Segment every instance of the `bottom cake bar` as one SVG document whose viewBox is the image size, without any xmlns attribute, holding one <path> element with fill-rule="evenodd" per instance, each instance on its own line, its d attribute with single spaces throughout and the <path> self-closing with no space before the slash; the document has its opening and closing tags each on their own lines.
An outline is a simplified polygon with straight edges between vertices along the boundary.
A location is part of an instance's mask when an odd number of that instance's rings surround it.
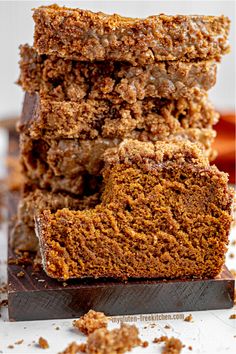
<svg viewBox="0 0 236 354">
<path fill-rule="evenodd" d="M 110 150 L 105 157 L 105 167 L 103 172 L 104 188 L 101 198 L 101 203 L 94 208 L 82 211 L 71 211 L 65 208 L 54 213 L 47 209 L 36 217 L 36 230 L 39 240 L 44 269 L 48 276 L 61 280 L 89 277 L 95 278 L 106 277 L 123 279 L 134 278 L 207 278 L 219 275 L 224 263 L 231 221 L 231 207 L 233 195 L 227 188 L 227 175 L 209 164 L 208 160 L 199 148 L 194 144 L 187 142 L 169 143 L 165 142 L 153 144 L 127 140 L 116 149 Z"/>
</svg>

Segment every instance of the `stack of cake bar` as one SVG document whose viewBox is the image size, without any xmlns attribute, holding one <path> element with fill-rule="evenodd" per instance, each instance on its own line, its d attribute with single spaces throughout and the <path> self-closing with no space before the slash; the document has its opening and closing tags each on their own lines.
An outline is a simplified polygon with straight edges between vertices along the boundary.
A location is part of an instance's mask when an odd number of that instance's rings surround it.
<svg viewBox="0 0 236 354">
<path fill-rule="evenodd" d="M 44 269 L 49 276 L 61 279 L 88 277 L 116 277 L 125 279 L 131 277 L 152 277 L 213 276 L 219 273 L 224 261 L 230 223 L 230 209 L 232 194 L 227 189 L 227 176 L 208 164 L 216 156 L 211 146 L 215 136 L 213 125 L 218 121 L 218 115 L 208 99 L 207 92 L 215 83 L 217 66 L 221 56 L 229 51 L 227 39 L 229 28 L 229 20 L 223 16 L 218 17 L 198 16 L 152 16 L 146 19 L 133 19 L 76 9 L 62 8 L 54 5 L 36 8 L 33 16 L 35 23 L 34 46 L 24 45 L 20 47 L 20 76 L 18 82 L 26 92 L 19 126 L 21 158 L 25 182 L 18 211 L 18 221 L 11 239 L 13 248 L 34 251 L 38 250 L 38 237 Z"/>
</svg>

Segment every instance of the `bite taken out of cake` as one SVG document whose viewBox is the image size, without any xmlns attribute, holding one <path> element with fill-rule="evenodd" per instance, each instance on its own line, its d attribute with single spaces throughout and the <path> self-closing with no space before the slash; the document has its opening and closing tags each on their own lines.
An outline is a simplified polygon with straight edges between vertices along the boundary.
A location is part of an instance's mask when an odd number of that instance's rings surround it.
<svg viewBox="0 0 236 354">
<path fill-rule="evenodd" d="M 110 277 L 125 280 L 129 278 L 205 278 L 217 276 L 223 266 L 226 252 L 231 221 L 231 207 L 233 196 L 227 185 L 228 179 L 226 174 L 220 171 L 214 166 L 210 166 L 208 160 L 196 144 L 185 141 L 175 143 L 167 142 L 146 143 L 126 139 L 120 146 L 109 150 L 105 154 L 105 166 L 103 171 L 104 189 L 101 198 L 101 203 L 94 207 L 83 211 L 74 211 L 63 209 L 53 213 L 49 209 L 36 216 L 36 230 L 39 241 L 44 268 L 48 276 L 62 280 L 87 277 L 98 278 Z"/>
</svg>

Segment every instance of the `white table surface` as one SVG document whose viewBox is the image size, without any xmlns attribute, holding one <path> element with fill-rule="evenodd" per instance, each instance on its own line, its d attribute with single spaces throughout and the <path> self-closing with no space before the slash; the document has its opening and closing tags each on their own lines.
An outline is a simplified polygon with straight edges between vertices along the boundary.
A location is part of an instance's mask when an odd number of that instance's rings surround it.
<svg viewBox="0 0 236 354">
<path fill-rule="evenodd" d="M 186 346 L 182 351 L 183 354 L 187 353 L 200 354 L 236 354 L 236 320 L 229 319 L 230 315 L 236 312 L 236 305 L 233 309 L 210 311 L 192 312 L 193 322 L 186 322 L 182 319 L 190 313 L 184 313 L 168 314 L 168 320 L 159 319 L 158 321 L 152 320 L 148 321 L 136 316 L 135 323 L 139 329 L 141 338 L 149 342 L 148 348 L 136 348 L 131 352 L 135 354 L 142 353 L 161 353 L 162 344 L 152 344 L 153 339 L 162 335 L 173 336 L 180 339 Z M 33 321 L 27 322 L 8 322 L 7 307 L 1 308 L 0 329 L 0 353 L 19 353 L 23 354 L 32 353 L 45 353 L 55 354 L 65 349 L 68 344 L 73 341 L 81 343 L 87 339 L 77 331 L 73 329 L 72 323 L 73 319 L 63 320 Z M 2 224 L 0 231 L 0 282 L 6 282 L 7 230 L 7 224 Z M 0 177 L 4 175 L 3 161 L 7 146 L 7 136 L 0 130 Z M 228 252 L 226 263 L 229 269 L 236 269 L 236 247 L 231 245 Z M 49 343 L 49 349 L 44 350 L 39 348 L 36 344 L 40 336 L 44 337 Z M 231 231 L 230 240 L 236 240 L 236 228 Z M 110 322 L 109 328 L 113 328 L 117 327 L 117 322 Z M 19 345 L 13 343 L 24 338 L 24 342 Z M 229 253 L 235 253 L 234 259 L 229 257 Z M 169 329 L 163 328 L 168 324 L 171 328 Z M 9 345 L 14 345 L 13 349 L 8 348 Z M 192 346 L 192 351 L 188 350 L 188 346 Z M 1 299 L 6 295 L 0 295 Z M 61 328 L 56 331 L 56 327 Z"/>
</svg>

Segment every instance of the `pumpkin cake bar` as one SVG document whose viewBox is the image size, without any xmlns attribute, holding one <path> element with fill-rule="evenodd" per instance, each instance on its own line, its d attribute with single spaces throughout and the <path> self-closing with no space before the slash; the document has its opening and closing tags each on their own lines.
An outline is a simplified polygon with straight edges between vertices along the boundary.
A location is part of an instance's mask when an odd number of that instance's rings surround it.
<svg viewBox="0 0 236 354">
<path fill-rule="evenodd" d="M 101 203 L 92 208 L 82 211 L 75 211 L 64 209 L 53 212 L 46 210 L 36 217 L 36 231 L 39 241 L 44 268 L 48 276 L 61 280 L 72 278 L 94 277 L 92 278 L 106 277 L 119 278 L 125 280 L 129 278 L 185 278 L 192 277 L 203 278 L 216 276 L 223 267 L 231 220 L 231 208 L 233 193 L 229 191 L 227 185 L 228 179 L 226 174 L 220 171 L 214 166 L 210 166 L 207 158 L 196 145 L 186 141 L 176 143 L 166 142 L 147 143 L 126 139 L 119 147 L 108 150 L 105 155 L 104 182 L 104 190 L 101 197 Z"/>
<path fill-rule="evenodd" d="M 229 51 L 229 45 L 227 40 L 230 22 L 228 18 L 223 16 L 201 16 L 195 15 L 187 16 L 183 15 L 169 16 L 162 14 L 144 19 L 122 17 L 116 14 L 108 15 L 100 12 L 96 13 L 87 10 L 73 9 L 52 5 L 35 8 L 33 16 L 35 23 L 34 46 L 40 54 L 53 54 L 61 57 L 83 61 L 126 61 L 134 65 L 146 65 L 157 61 L 178 60 L 186 61 L 202 59 L 217 58 Z"/>
<path fill-rule="evenodd" d="M 20 46 L 21 59 L 20 64 L 20 76 L 18 82 L 24 90 L 30 93 L 39 92 L 41 98 L 49 99 L 60 101 L 79 101 L 82 99 L 109 99 L 114 103 L 118 103 L 124 101 L 131 103 L 150 97 L 168 98 L 177 99 L 181 97 L 192 97 L 195 88 L 201 89 L 206 91 L 213 87 L 216 81 L 216 75 L 217 65 L 215 60 L 191 62 L 172 61 L 158 62 L 141 67 L 134 67 L 128 63 L 116 62 L 83 62 L 64 59 L 54 56 L 38 55 L 35 49 L 27 45 Z"/>
<path fill-rule="evenodd" d="M 10 236 L 10 245 L 14 250 L 33 251 L 38 251 L 38 240 L 35 234 L 35 227 L 34 216 L 46 209 L 48 209 L 54 212 L 58 209 L 66 208 L 76 210 L 82 210 L 94 207 L 95 205 L 99 203 L 99 193 L 89 196 L 84 196 L 79 198 L 65 193 L 54 193 L 44 190 L 37 189 L 33 190 L 29 190 L 23 194 L 18 206 L 18 210 L 17 221 Z"/>
<path fill-rule="evenodd" d="M 32 138 L 37 139 L 42 137 L 51 139 L 64 138 L 94 139 L 100 136 L 103 138 L 118 138 L 122 139 L 131 137 L 140 140 L 150 140 L 151 135 L 153 140 L 166 137 L 180 128 L 211 128 L 218 120 L 219 116 L 208 99 L 207 94 L 197 90 L 191 99 L 183 98 L 176 100 L 153 98 L 146 99 L 130 104 L 126 102 L 118 104 L 113 104 L 107 100 L 95 100 L 90 99 L 79 102 L 72 102 L 66 101 L 60 102 L 47 99 L 42 99 L 36 94 L 31 95 L 26 92 L 21 118 L 18 127 L 20 133 L 25 132 Z"/>
</svg>

